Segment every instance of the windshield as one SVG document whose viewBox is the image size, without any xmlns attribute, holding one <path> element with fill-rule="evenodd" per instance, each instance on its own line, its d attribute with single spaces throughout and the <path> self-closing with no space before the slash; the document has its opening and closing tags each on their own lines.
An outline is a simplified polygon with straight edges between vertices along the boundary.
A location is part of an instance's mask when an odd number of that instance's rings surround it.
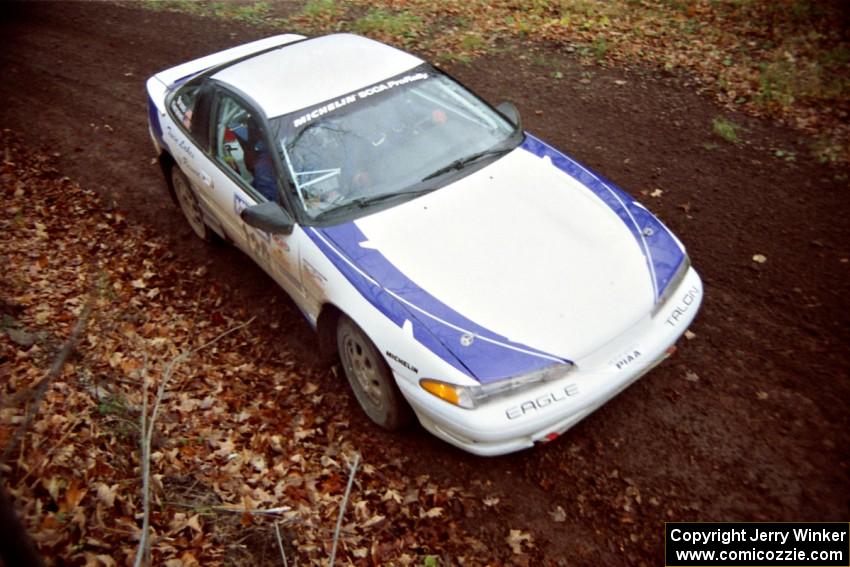
<svg viewBox="0 0 850 567">
<path fill-rule="evenodd" d="M 295 185 L 296 199 L 310 219 L 336 218 L 345 213 L 364 213 L 381 202 L 399 202 L 439 187 L 455 172 L 474 162 L 486 163 L 485 157 L 496 156 L 513 148 L 519 143 L 521 135 L 511 123 L 453 80 L 429 67 L 423 66 L 380 83 L 330 101 L 271 120 L 283 161 Z"/>
</svg>

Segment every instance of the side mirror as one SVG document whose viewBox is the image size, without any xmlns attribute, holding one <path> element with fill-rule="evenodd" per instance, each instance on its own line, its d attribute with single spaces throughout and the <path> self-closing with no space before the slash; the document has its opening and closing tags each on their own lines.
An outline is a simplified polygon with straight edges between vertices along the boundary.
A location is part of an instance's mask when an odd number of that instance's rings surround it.
<svg viewBox="0 0 850 567">
<path fill-rule="evenodd" d="M 272 200 L 242 209 L 240 216 L 245 223 L 253 227 L 272 234 L 291 234 L 294 226 L 294 221 L 287 212 Z"/>
<path fill-rule="evenodd" d="M 519 129 L 521 130 L 522 126 L 520 114 L 517 108 L 513 103 L 505 101 L 497 105 L 496 108 L 500 113 Z"/>
</svg>

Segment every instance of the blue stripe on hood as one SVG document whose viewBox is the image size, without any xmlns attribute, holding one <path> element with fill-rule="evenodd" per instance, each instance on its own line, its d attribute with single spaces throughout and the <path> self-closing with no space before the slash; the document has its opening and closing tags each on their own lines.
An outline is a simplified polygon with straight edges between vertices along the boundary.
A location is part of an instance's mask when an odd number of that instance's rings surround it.
<svg viewBox="0 0 850 567">
<path fill-rule="evenodd" d="M 309 228 L 305 231 L 312 240 L 367 300 L 400 327 L 407 321 L 412 322 L 414 338 L 446 362 L 484 384 L 533 371 L 557 363 L 568 363 L 569 361 L 511 341 L 469 320 L 421 288 L 393 265 L 379 251 L 361 246 L 367 239 L 353 221 L 327 228 Z M 461 345 L 461 338 L 470 334 L 474 340 L 467 346 Z"/>
<path fill-rule="evenodd" d="M 599 176 L 562 153 L 530 134 L 526 134 L 526 139 L 520 147 L 541 158 L 548 157 L 553 165 L 589 189 L 616 213 L 633 235 L 645 256 L 652 283 L 656 302 L 660 298 L 678 268 L 685 258 L 685 253 L 670 231 L 655 216 L 612 183 Z"/>
</svg>

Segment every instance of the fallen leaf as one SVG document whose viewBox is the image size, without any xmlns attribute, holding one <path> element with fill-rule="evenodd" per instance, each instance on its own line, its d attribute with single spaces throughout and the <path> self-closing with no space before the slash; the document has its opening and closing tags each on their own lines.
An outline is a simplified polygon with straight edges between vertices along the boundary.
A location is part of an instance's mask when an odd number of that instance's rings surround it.
<svg viewBox="0 0 850 567">
<path fill-rule="evenodd" d="M 60 511 L 67 512 L 74 510 L 80 503 L 87 493 L 88 489 L 79 486 L 78 480 L 74 479 L 66 491 L 65 498 L 64 507 L 60 505 Z"/>
<path fill-rule="evenodd" d="M 111 487 L 105 483 L 101 482 L 96 485 L 97 489 L 97 497 L 99 501 L 104 503 L 108 509 L 114 507 L 116 497 L 119 486 L 119 484 L 113 484 Z"/>
<path fill-rule="evenodd" d="M 753 255 L 752 260 L 757 263 L 762 264 L 766 262 L 767 260 L 766 256 L 762 254 L 757 254 Z"/>
<path fill-rule="evenodd" d="M 203 531 L 200 522 L 200 515 L 196 514 L 189 519 L 186 525 L 194 531 L 198 533 L 202 533 Z"/>
<path fill-rule="evenodd" d="M 559 504 L 556 508 L 549 513 L 553 520 L 553 521 L 561 523 L 566 521 L 567 516 L 565 511 Z"/>
<path fill-rule="evenodd" d="M 483 502 L 485 506 L 490 507 L 496 506 L 500 501 L 501 500 L 497 497 L 488 496 L 483 499 Z"/>
<path fill-rule="evenodd" d="M 374 515 L 361 526 L 364 528 L 368 528 L 373 526 L 379 523 L 385 519 L 385 516 L 381 515 Z"/>
<path fill-rule="evenodd" d="M 523 543 L 524 541 L 528 547 L 533 547 L 533 539 L 531 535 L 520 530 L 511 529 L 508 536 L 506 537 L 506 541 L 514 554 L 519 555 L 523 554 Z"/>
<path fill-rule="evenodd" d="M 436 518 L 442 516 L 443 512 L 443 507 L 434 507 L 422 513 L 421 513 L 420 517 L 429 518 Z"/>
<path fill-rule="evenodd" d="M 382 497 L 382 501 L 392 500 L 400 504 L 402 501 L 402 497 L 400 493 L 394 489 L 388 488 L 385 492 Z"/>
</svg>

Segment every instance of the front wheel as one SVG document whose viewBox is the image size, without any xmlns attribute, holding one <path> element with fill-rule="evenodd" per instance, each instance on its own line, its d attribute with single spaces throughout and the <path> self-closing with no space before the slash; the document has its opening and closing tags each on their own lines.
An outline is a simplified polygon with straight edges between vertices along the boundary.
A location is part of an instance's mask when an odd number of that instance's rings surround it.
<svg viewBox="0 0 850 567">
<path fill-rule="evenodd" d="M 174 192 L 181 210 L 188 223 L 198 237 L 205 241 L 210 241 L 212 238 L 212 231 L 208 228 L 203 219 L 203 214 L 194 191 L 185 175 L 176 164 L 171 167 L 171 179 Z"/>
<path fill-rule="evenodd" d="M 343 315 L 339 321 L 337 329 L 337 343 L 343 368 L 350 385 L 360 405 L 371 420 L 387 430 L 396 430 L 408 424 L 412 419 L 412 412 L 398 389 L 389 367 L 373 343 L 351 319 Z"/>
</svg>

